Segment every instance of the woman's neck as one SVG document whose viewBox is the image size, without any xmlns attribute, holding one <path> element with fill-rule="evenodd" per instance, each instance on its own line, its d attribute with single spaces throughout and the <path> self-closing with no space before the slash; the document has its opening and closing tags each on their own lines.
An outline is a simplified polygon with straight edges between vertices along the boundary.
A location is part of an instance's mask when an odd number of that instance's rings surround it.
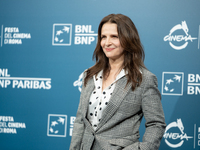
<svg viewBox="0 0 200 150">
<path fill-rule="evenodd" d="M 120 73 L 119 72 L 123 67 L 122 68 L 123 64 L 123 60 L 109 60 L 110 70 L 110 72 L 113 72 L 118 73 L 116 72 Z"/>
<path fill-rule="evenodd" d="M 109 60 L 109 64 L 110 68 L 109 71 L 105 74 L 107 74 L 106 77 L 107 78 L 109 76 L 114 76 L 116 79 L 116 77 L 120 72 L 123 67 L 123 61 L 122 60 L 118 61 L 120 60 Z"/>
</svg>

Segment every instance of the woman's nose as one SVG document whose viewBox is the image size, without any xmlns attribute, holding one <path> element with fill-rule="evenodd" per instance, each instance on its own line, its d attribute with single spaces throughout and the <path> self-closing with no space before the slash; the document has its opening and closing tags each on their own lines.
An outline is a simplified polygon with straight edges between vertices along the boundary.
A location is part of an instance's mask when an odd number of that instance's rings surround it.
<svg viewBox="0 0 200 150">
<path fill-rule="evenodd" d="M 111 44 L 111 42 L 110 38 L 107 38 L 106 41 L 107 42 L 104 44 L 109 45 Z"/>
</svg>

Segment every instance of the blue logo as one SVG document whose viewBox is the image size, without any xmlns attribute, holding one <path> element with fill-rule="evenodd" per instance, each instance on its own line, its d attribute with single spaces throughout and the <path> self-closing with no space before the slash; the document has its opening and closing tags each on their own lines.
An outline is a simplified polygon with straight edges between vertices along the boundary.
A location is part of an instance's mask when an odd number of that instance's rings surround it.
<svg viewBox="0 0 200 150">
<path fill-rule="evenodd" d="M 50 114 L 49 114 L 48 117 L 48 123 L 47 132 L 47 136 L 65 137 L 66 137 L 67 121 L 67 115 Z"/>
<path fill-rule="evenodd" d="M 72 28 L 72 24 L 53 24 L 53 30 L 52 41 L 52 45 L 59 46 L 70 46 L 71 44 Z"/>
<path fill-rule="evenodd" d="M 183 87 L 184 77 L 184 73 L 182 72 L 163 72 L 162 77 L 162 95 L 176 95 L 178 96 L 183 95 Z"/>
</svg>

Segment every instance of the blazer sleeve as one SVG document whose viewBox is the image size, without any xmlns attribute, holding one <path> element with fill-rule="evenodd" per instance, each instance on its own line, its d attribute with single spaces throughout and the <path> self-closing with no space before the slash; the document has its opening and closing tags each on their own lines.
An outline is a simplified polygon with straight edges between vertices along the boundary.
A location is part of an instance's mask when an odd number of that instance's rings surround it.
<svg viewBox="0 0 200 150">
<path fill-rule="evenodd" d="M 146 129 L 144 134 L 142 142 L 138 142 L 128 146 L 129 147 L 124 148 L 124 150 L 158 150 L 160 145 L 160 142 L 163 136 L 165 129 L 166 126 L 165 121 L 164 114 L 161 102 L 161 96 L 159 91 L 157 87 L 158 86 L 157 81 L 157 79 L 155 75 L 151 75 L 144 78 L 143 79 L 144 83 L 144 87 L 142 97 L 142 110 L 146 121 L 145 125 Z"/>
<path fill-rule="evenodd" d="M 80 100 L 77 112 L 76 117 L 74 124 L 73 131 L 72 135 L 71 142 L 69 150 L 77 150 L 81 149 L 81 147 L 82 139 L 85 127 L 83 121 L 81 110 L 81 105 L 82 107 L 81 101 L 81 97 Z M 81 94 L 83 93 L 84 89 L 84 84 L 83 86 L 84 80 L 83 80 L 85 77 L 85 71 L 83 76 L 82 83 L 82 89 Z"/>
</svg>

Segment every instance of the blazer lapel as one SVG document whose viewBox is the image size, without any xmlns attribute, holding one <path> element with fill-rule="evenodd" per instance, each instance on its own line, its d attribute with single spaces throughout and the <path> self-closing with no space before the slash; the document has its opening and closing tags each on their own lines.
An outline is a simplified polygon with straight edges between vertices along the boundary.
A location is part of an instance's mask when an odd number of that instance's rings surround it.
<svg viewBox="0 0 200 150">
<path fill-rule="evenodd" d="M 87 118 L 87 112 L 89 104 L 89 100 L 92 92 L 93 91 L 95 86 L 94 87 L 94 83 L 93 78 L 92 78 L 88 80 L 86 87 L 84 87 L 84 89 L 81 94 L 83 95 L 81 95 L 82 107 L 82 114 L 85 119 L 85 124 L 88 128 L 89 129 L 94 133 L 95 132 Z"/>
<path fill-rule="evenodd" d="M 100 122 L 96 131 L 97 131 L 112 117 L 117 110 L 127 93 L 130 89 L 132 85 L 133 84 L 129 83 L 128 84 L 126 87 L 127 79 L 125 75 L 124 77 L 123 77 L 117 81 L 116 85 L 111 97 L 107 106 L 103 112 L 101 121 Z"/>
<path fill-rule="evenodd" d="M 91 94 L 95 87 L 94 82 L 92 77 L 90 80 L 88 80 L 87 84 L 84 90 L 82 97 L 82 103 L 83 107 L 82 105 L 83 110 L 82 111 L 85 118 L 86 118 L 87 114 L 88 107 L 89 105 L 89 101 Z"/>
</svg>

